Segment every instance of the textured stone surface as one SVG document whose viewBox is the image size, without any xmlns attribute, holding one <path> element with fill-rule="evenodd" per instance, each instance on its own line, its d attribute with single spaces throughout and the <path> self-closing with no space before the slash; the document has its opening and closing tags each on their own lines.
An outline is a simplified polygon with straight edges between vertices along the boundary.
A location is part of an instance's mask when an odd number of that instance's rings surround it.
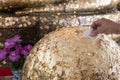
<svg viewBox="0 0 120 80">
<path fill-rule="evenodd" d="M 56 3 L 62 1 L 66 1 L 64 0 L 0 0 L 0 10 L 5 10 L 9 11 L 18 10 L 23 8 L 23 9 L 27 7 L 35 7 L 45 5 L 51 3 Z M 19 3 L 19 4 L 18 5 L 18 3 Z"/>
<path fill-rule="evenodd" d="M 41 13 L 30 15 L 25 15 L 21 16 L 13 15 L 15 16 L 6 14 L 0 14 L 0 32 L 2 35 L 6 35 L 7 36 L 2 36 L 0 41 L 1 43 L 2 44 L 5 40 L 6 39 L 16 34 L 22 33 L 22 30 L 24 34 L 25 32 L 25 36 L 23 33 L 22 36 L 24 37 L 29 36 L 29 37 L 26 41 L 29 39 L 30 39 L 34 40 L 35 39 L 37 40 L 35 42 L 41 38 L 46 34 L 56 29 L 58 29 L 62 27 L 75 26 L 83 26 L 83 27 L 91 25 L 93 21 L 97 20 L 95 19 L 103 18 L 107 18 L 112 20 L 116 22 L 120 22 L 120 12 L 115 12 L 111 13 L 102 14 L 90 15 L 84 15 L 84 16 L 79 13 L 79 14 L 74 13 L 72 14 L 68 13 L 70 14 L 64 13 L 66 14 L 58 13 Z M 25 27 L 25 31 L 24 29 Z M 34 38 L 34 39 L 31 39 L 33 38 Z M 31 40 L 30 42 L 32 42 Z M 33 42 L 34 44 L 34 41 Z"/>
<path fill-rule="evenodd" d="M 34 24 L 35 26 L 38 20 L 38 17 L 36 16 L 22 16 L 8 15 L 7 14 L 5 15 L 1 14 L 0 17 L 0 28 L 17 28 L 30 27 L 34 27 Z"/>
<path fill-rule="evenodd" d="M 67 13 L 72 12 L 82 12 L 84 14 L 89 14 L 87 13 L 92 14 L 97 13 L 108 12 L 116 8 L 117 3 L 118 5 L 119 0 L 66 0 L 64 3 L 62 0 L 60 4 L 59 2 L 55 4 L 48 4 L 44 6 L 40 7 L 38 7 L 26 8 L 26 9 L 21 11 L 17 11 L 16 14 L 27 14 L 31 13 L 46 12 L 63 12 Z"/>
<path fill-rule="evenodd" d="M 41 38 L 44 34 L 48 34 L 47 33 L 59 28 L 63 27 L 67 26 L 65 27 L 72 26 L 84 26 L 82 27 L 86 26 L 90 26 L 92 23 L 94 21 L 100 18 L 106 18 L 114 21 L 119 23 L 120 21 L 120 12 L 114 12 L 112 13 L 103 14 L 89 15 L 84 15 L 84 16 L 80 14 L 65 14 L 55 13 L 57 14 L 53 13 L 55 14 L 49 13 L 47 13 L 43 14 L 45 13 L 38 14 L 39 16 L 39 25 L 40 23 L 39 28 L 40 32 L 39 30 L 39 37 Z"/>
<path fill-rule="evenodd" d="M 50 24 L 52 25 L 59 26 L 59 25 L 64 26 L 71 26 L 86 25 L 91 25 L 92 22 L 98 19 L 103 18 L 107 18 L 112 20 L 116 22 L 119 22 L 120 20 L 120 12 L 118 11 L 119 12 L 115 12 L 103 14 L 88 15 L 84 15 L 84 16 L 79 13 L 80 14 L 75 14 L 74 13 L 72 14 L 67 13 L 69 14 L 65 13 L 67 14 L 56 13 L 52 14 L 53 13 L 45 13 L 47 14 L 44 13 L 38 14 L 40 18 L 41 24 L 41 25 L 44 24 L 49 25 L 47 24 L 51 25 Z"/>
<path fill-rule="evenodd" d="M 120 46 L 120 34 L 111 34 L 110 37 L 114 40 L 115 40 L 118 45 Z"/>
<path fill-rule="evenodd" d="M 119 75 L 120 69 L 120 49 L 118 45 L 111 39 L 108 36 L 104 35 L 100 35 L 102 36 L 95 40 L 93 40 L 83 35 L 81 32 L 83 32 L 82 28 L 78 27 L 71 27 L 67 28 L 64 28 L 50 33 L 40 40 L 34 47 L 31 51 L 25 62 L 22 72 L 22 80 L 119 80 L 120 78 L 120 73 Z"/>
</svg>

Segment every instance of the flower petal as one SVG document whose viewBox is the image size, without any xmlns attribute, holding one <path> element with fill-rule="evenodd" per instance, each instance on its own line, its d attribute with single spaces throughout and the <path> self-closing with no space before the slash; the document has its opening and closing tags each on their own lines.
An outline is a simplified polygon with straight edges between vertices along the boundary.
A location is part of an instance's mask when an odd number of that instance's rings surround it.
<svg viewBox="0 0 120 80">
<path fill-rule="evenodd" d="M 20 57 L 20 54 L 16 51 L 12 51 L 11 53 L 10 51 L 9 60 L 10 60 L 14 62 L 15 62 L 19 61 Z"/>
<path fill-rule="evenodd" d="M 0 50 L 0 60 L 2 60 L 6 58 L 6 56 L 7 52 L 3 49 L 4 50 Z"/>
</svg>

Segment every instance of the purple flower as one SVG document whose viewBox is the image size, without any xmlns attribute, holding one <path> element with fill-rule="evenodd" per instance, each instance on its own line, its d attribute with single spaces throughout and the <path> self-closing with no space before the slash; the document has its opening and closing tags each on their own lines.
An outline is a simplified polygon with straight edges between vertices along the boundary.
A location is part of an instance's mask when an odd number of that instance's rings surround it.
<svg viewBox="0 0 120 80">
<path fill-rule="evenodd" d="M 14 61 L 12 62 L 16 62 L 19 61 L 20 57 L 20 55 L 18 51 L 13 51 L 11 52 L 10 52 L 9 56 L 9 60 Z"/>
<path fill-rule="evenodd" d="M 11 49 L 7 48 L 2 49 L 4 50 L 8 53 L 11 51 L 9 50 Z"/>
<path fill-rule="evenodd" d="M 11 38 L 13 41 L 18 43 L 21 42 L 20 36 L 18 35 L 16 35 L 12 38 Z"/>
<path fill-rule="evenodd" d="M 16 43 L 11 40 L 12 39 L 7 39 L 5 43 L 5 48 L 10 48 L 14 47 Z"/>
<path fill-rule="evenodd" d="M 28 52 L 32 49 L 32 45 L 29 44 L 24 47 L 24 48 L 28 50 Z"/>
<path fill-rule="evenodd" d="M 29 45 L 24 46 L 21 51 L 21 55 L 22 54 L 26 57 L 31 49 L 32 49 L 32 45 L 28 44 Z"/>
<path fill-rule="evenodd" d="M 2 60 L 6 58 L 7 52 L 4 48 L 3 50 L 0 50 L 0 60 Z"/>
<path fill-rule="evenodd" d="M 15 35 L 15 36 L 6 40 L 5 45 L 6 48 L 10 48 L 14 47 L 17 43 L 21 43 L 21 40 L 19 35 Z"/>
<path fill-rule="evenodd" d="M 22 45 L 19 45 L 15 47 L 16 51 L 20 53 L 21 53 L 22 49 L 23 49 Z"/>
<path fill-rule="evenodd" d="M 26 57 L 31 49 L 32 49 L 32 45 L 28 44 L 29 45 L 22 46 L 22 42 L 21 44 L 22 40 L 21 40 L 19 35 L 15 35 L 15 36 L 6 40 L 5 44 L 5 48 L 1 50 L 0 51 L 0 60 L 6 59 L 10 59 L 8 60 L 12 62 L 18 62 L 21 58 L 22 60 L 22 57 L 26 58 Z"/>
</svg>

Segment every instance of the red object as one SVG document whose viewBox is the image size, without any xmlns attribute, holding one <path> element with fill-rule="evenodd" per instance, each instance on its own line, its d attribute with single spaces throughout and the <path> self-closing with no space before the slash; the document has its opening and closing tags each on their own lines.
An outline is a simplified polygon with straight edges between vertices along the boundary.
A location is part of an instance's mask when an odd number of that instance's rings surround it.
<svg viewBox="0 0 120 80">
<path fill-rule="evenodd" d="M 0 67 L 0 76 L 13 76 L 12 72 L 11 72 L 10 68 L 4 67 Z"/>
</svg>

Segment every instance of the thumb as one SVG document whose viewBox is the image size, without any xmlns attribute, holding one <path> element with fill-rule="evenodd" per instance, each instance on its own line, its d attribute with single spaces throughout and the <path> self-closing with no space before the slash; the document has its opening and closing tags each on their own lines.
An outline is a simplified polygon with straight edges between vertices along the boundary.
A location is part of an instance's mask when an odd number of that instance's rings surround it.
<svg viewBox="0 0 120 80">
<path fill-rule="evenodd" d="M 97 30 L 93 30 L 90 35 L 91 36 L 95 36 L 99 33 L 98 32 Z"/>
<path fill-rule="evenodd" d="M 91 32 L 90 36 L 95 36 L 99 34 L 99 33 L 103 33 L 103 31 L 101 27 L 100 27 L 96 29 Z"/>
</svg>

